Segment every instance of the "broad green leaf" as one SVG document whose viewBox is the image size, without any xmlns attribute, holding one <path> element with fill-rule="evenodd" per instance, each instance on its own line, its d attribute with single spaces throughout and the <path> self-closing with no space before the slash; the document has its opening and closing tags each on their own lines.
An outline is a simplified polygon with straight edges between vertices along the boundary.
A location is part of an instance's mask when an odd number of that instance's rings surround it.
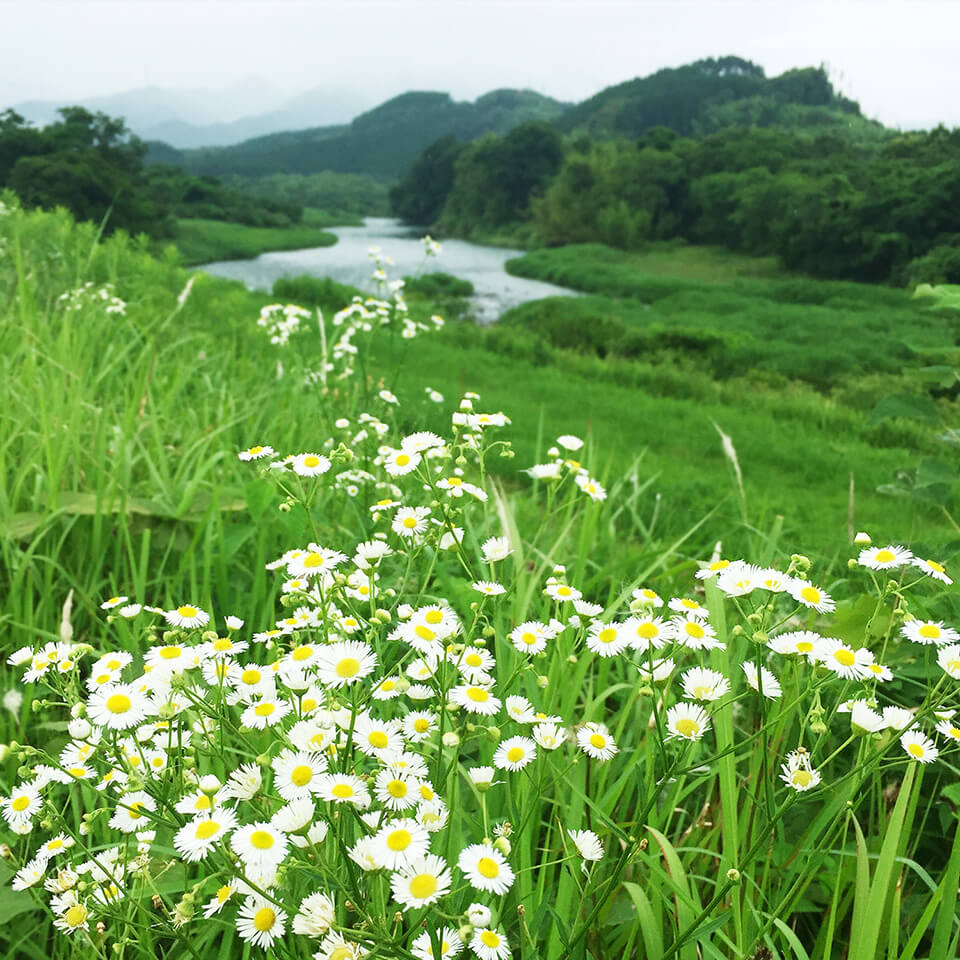
<svg viewBox="0 0 960 960">
<path fill-rule="evenodd" d="M 874 425 L 895 417 L 903 417 L 937 425 L 941 423 L 940 413 L 934 401 L 929 396 L 923 395 L 901 394 L 891 394 L 880 400 L 868 417 L 868 424 Z"/>
</svg>

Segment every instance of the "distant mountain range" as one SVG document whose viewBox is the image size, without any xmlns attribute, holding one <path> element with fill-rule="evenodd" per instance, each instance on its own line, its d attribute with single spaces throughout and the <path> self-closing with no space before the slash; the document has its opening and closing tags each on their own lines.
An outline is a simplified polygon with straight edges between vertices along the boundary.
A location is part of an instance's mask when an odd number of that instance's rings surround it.
<svg viewBox="0 0 960 960">
<path fill-rule="evenodd" d="M 319 87 L 289 98 L 263 80 L 250 79 L 221 90 L 171 90 L 149 87 L 104 96 L 79 98 L 72 101 L 26 101 L 11 105 L 14 110 L 36 125 L 44 126 L 58 119 L 57 110 L 63 106 L 78 103 L 90 110 L 124 118 L 129 128 L 146 141 L 161 141 L 180 149 L 227 145 L 276 132 L 325 125 L 345 124 L 376 102 L 374 98 L 349 88 Z"/>
<path fill-rule="evenodd" d="M 522 122 L 538 120 L 553 122 L 571 106 L 529 90 L 495 90 L 472 101 L 455 102 L 447 92 L 409 92 L 396 97 L 354 118 L 348 125 L 316 127 L 264 136 L 226 147 L 177 150 L 166 144 L 151 142 L 147 162 L 175 164 L 195 174 L 256 176 L 274 173 L 309 173 L 323 170 L 368 174 L 387 181 L 399 177 L 426 146 L 443 136 L 451 135 L 460 140 L 471 140 L 485 133 L 505 133 Z"/>
<path fill-rule="evenodd" d="M 398 179 L 425 148 L 446 135 L 467 142 L 488 133 L 502 134 L 521 123 L 538 120 L 553 124 L 562 133 L 583 133 L 594 138 L 637 138 L 654 126 L 668 127 L 685 136 L 702 136 L 728 127 L 772 127 L 806 136 L 827 134 L 871 142 L 891 134 L 883 125 L 863 117 L 858 104 L 836 92 L 823 68 L 801 68 L 768 78 L 761 67 L 737 56 L 706 59 L 611 86 L 579 104 L 567 104 L 531 90 L 498 89 L 470 101 L 456 101 L 444 92 L 406 92 L 374 107 L 362 95 L 349 89 L 320 88 L 286 99 L 262 81 L 249 80 L 223 91 L 170 91 L 150 88 L 83 100 L 83 106 L 125 118 L 129 128 L 149 142 L 148 163 L 169 163 L 199 175 L 261 176 L 277 173 L 311 173 L 324 170 L 371 175 L 385 181 Z M 53 120 L 58 103 L 32 102 L 15 105 L 17 111 L 40 125 Z"/>
</svg>

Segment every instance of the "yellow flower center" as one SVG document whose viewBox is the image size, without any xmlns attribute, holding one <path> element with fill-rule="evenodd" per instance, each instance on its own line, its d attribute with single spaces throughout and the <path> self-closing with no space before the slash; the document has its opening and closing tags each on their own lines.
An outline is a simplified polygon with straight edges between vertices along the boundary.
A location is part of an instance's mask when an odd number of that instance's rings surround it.
<svg viewBox="0 0 960 960">
<path fill-rule="evenodd" d="M 393 851 L 401 851 L 406 849 L 412 841 L 412 835 L 405 829 L 399 829 L 391 832 L 387 835 L 386 842 L 389 849 Z"/>
<path fill-rule="evenodd" d="M 131 709 L 132 703 L 129 696 L 122 694 L 113 694 L 107 700 L 105 705 L 108 711 L 114 714 L 122 714 L 127 712 Z"/>
<path fill-rule="evenodd" d="M 801 641 L 797 643 L 796 648 L 797 652 L 804 653 L 809 653 L 813 651 L 814 645 L 808 641 Z"/>
<path fill-rule="evenodd" d="M 518 763 L 525 755 L 525 751 L 519 747 L 513 747 L 508 750 L 506 757 L 509 763 Z"/>
<path fill-rule="evenodd" d="M 251 455 L 255 455 L 261 453 L 263 449 L 263 447 L 259 445 L 252 447 L 246 452 Z"/>
<path fill-rule="evenodd" d="M 259 682 L 261 678 L 261 672 L 255 669 L 245 669 L 241 675 L 242 682 L 246 684 L 255 684 Z"/>
<path fill-rule="evenodd" d="M 675 726 L 676 732 L 685 737 L 689 738 L 694 736 L 699 733 L 700 727 L 696 721 L 690 718 L 682 718 L 676 721 Z"/>
<path fill-rule="evenodd" d="M 262 850 L 270 849 L 274 846 L 275 840 L 272 834 L 263 830 L 258 830 L 251 833 L 250 840 L 251 845 L 257 849 Z"/>
<path fill-rule="evenodd" d="M 198 612 L 197 608 L 188 605 L 184 605 L 177 608 L 176 612 L 182 617 L 187 619 L 191 619 L 197 616 Z"/>
<path fill-rule="evenodd" d="M 26 809 L 30 803 L 30 798 L 25 795 L 19 797 L 12 801 L 11 806 L 14 811 L 20 812 Z"/>
<path fill-rule="evenodd" d="M 358 660 L 354 658 L 348 657 L 340 660 L 336 667 L 336 673 L 341 678 L 348 679 L 353 677 L 360 671 L 360 664 Z"/>
<path fill-rule="evenodd" d="M 907 752 L 914 757 L 919 759 L 923 757 L 925 752 L 922 746 L 916 743 L 912 743 L 907 746 Z"/>
<path fill-rule="evenodd" d="M 195 835 L 197 839 L 202 840 L 208 839 L 216 835 L 220 830 L 220 824 L 213 821 L 205 821 L 198 825 Z"/>
<path fill-rule="evenodd" d="M 608 627 L 599 632 L 598 637 L 599 642 L 606 644 L 612 643 L 617 639 L 618 633 L 616 629 Z"/>
<path fill-rule="evenodd" d="M 801 598 L 811 604 L 816 604 L 820 603 L 822 596 L 819 590 L 810 586 L 805 586 L 800 592 Z"/>
<path fill-rule="evenodd" d="M 160 651 L 161 658 L 169 660 L 178 658 L 182 652 L 182 648 L 178 646 L 174 645 L 172 646 L 165 646 Z"/>
<path fill-rule="evenodd" d="M 592 746 L 598 749 L 603 749 L 606 745 L 606 738 L 596 732 L 590 736 L 589 740 Z"/>
<path fill-rule="evenodd" d="M 128 815 L 130 820 L 136 820 L 140 819 L 142 815 L 138 811 L 143 805 L 140 801 L 135 801 L 129 805 Z"/>
<path fill-rule="evenodd" d="M 461 478 L 457 477 L 452 477 L 447 479 L 447 483 L 451 486 L 457 487 L 462 486 L 463 482 Z"/>
<path fill-rule="evenodd" d="M 254 927 L 259 931 L 269 931 L 275 925 L 275 913 L 270 907 L 263 907 L 255 913 L 253 920 Z"/>
<path fill-rule="evenodd" d="M 87 772 L 84 767 L 70 767 L 67 772 L 72 776 L 76 778 L 84 778 Z"/>
<path fill-rule="evenodd" d="M 47 845 L 47 849 L 51 851 L 58 850 L 63 847 L 63 840 L 55 839 L 50 841 Z"/>
<path fill-rule="evenodd" d="M 408 516 L 402 519 L 402 523 L 403 527 L 407 529 L 414 529 L 417 525 L 417 519 L 412 516 Z"/>
<path fill-rule="evenodd" d="M 309 783 L 313 776 L 313 772 L 311 767 L 307 765 L 298 765 L 291 771 L 290 778 L 293 784 L 299 787 L 304 786 Z"/>
<path fill-rule="evenodd" d="M 218 903 L 223 904 L 231 895 L 233 891 L 231 887 L 225 885 L 218 889 L 217 894 L 217 899 Z"/>
<path fill-rule="evenodd" d="M 941 633 L 940 629 L 935 624 L 926 624 L 918 630 L 919 635 L 927 639 L 936 639 L 940 637 Z"/>
<path fill-rule="evenodd" d="M 681 605 L 687 609 L 694 610 L 699 608 L 699 603 L 695 601 L 690 599 L 685 598 L 681 600 Z"/>
<path fill-rule="evenodd" d="M 206 810 L 211 808 L 212 804 L 211 798 L 205 795 L 200 795 L 194 805 L 194 809 L 199 810 Z"/>
<path fill-rule="evenodd" d="M 791 778 L 793 784 L 799 786 L 804 787 L 809 785 L 813 779 L 812 773 L 803 769 L 798 769 L 792 773 Z"/>
<path fill-rule="evenodd" d="M 397 466 L 405 466 L 409 464 L 411 458 L 406 453 L 401 453 L 395 458 L 395 462 Z"/>
<path fill-rule="evenodd" d="M 356 960 L 355 954 L 351 946 L 339 946 L 329 956 L 329 960 Z"/>
<path fill-rule="evenodd" d="M 86 921 L 88 914 L 86 907 L 81 904 L 76 904 L 69 908 L 64 915 L 64 919 L 69 927 L 74 928 L 81 926 Z"/>
<path fill-rule="evenodd" d="M 855 655 L 850 651 L 845 649 L 837 650 L 834 655 L 835 660 L 844 666 L 852 666 L 855 662 Z"/>
<path fill-rule="evenodd" d="M 636 631 L 638 636 L 645 639 L 652 639 L 658 635 L 659 631 L 656 625 L 651 622 L 646 622 L 638 625 Z"/>
<path fill-rule="evenodd" d="M 704 629 L 697 623 L 692 622 L 685 623 L 685 630 L 687 635 L 695 639 L 700 639 L 704 637 L 705 633 Z"/>
<path fill-rule="evenodd" d="M 383 731 L 374 731 L 368 735 L 368 742 L 374 749 L 383 749 L 387 747 L 389 743 L 389 738 Z"/>
<path fill-rule="evenodd" d="M 941 573 L 945 573 L 945 567 L 936 561 L 932 560 L 925 560 L 927 566 L 937 572 Z"/>
<path fill-rule="evenodd" d="M 895 554 L 891 551 L 887 549 L 881 549 L 876 553 L 874 558 L 877 563 L 888 563 L 895 560 Z"/>
<path fill-rule="evenodd" d="M 419 790 L 422 799 L 429 801 L 433 800 L 435 795 L 432 789 L 429 785 L 424 783 L 420 785 Z"/>
<path fill-rule="evenodd" d="M 215 651 L 222 652 L 231 650 L 234 646 L 232 641 L 228 638 L 218 638 L 213 645 Z"/>
<path fill-rule="evenodd" d="M 303 566 L 309 568 L 316 568 L 322 566 L 326 559 L 320 554 L 316 552 L 311 552 L 303 559 Z"/>
<path fill-rule="evenodd" d="M 495 948 L 499 946 L 501 938 L 498 934 L 490 930 L 485 930 L 481 933 L 480 938 L 484 945 L 491 948 Z"/>
<path fill-rule="evenodd" d="M 421 625 L 416 625 L 414 632 L 418 637 L 428 642 L 432 642 L 436 638 L 436 633 L 425 626 Z"/>
<path fill-rule="evenodd" d="M 308 645 L 302 645 L 293 650 L 290 657 L 295 661 L 299 662 L 310 658 L 313 654 L 313 648 Z"/>
<path fill-rule="evenodd" d="M 419 717 L 413 723 L 413 728 L 418 733 L 424 733 L 429 730 L 430 722 L 427 718 Z"/>
<path fill-rule="evenodd" d="M 528 631 L 521 634 L 521 642 L 527 645 L 536 645 L 538 637 L 532 632 Z"/>
<path fill-rule="evenodd" d="M 480 874 L 487 878 L 494 878 L 498 876 L 499 872 L 499 867 L 497 863 L 494 859 L 487 857 L 481 857 L 477 864 L 477 869 Z"/>
<path fill-rule="evenodd" d="M 468 698 L 475 702 L 482 703 L 488 701 L 490 696 L 488 691 L 479 687 L 470 687 L 466 690 Z"/>
<path fill-rule="evenodd" d="M 316 456 L 313 455 L 309 455 L 303 458 L 303 465 L 309 468 L 317 467 L 320 463 L 320 459 Z"/>
<path fill-rule="evenodd" d="M 557 595 L 562 596 L 568 596 L 572 593 L 571 589 L 567 586 L 560 586 L 557 590 Z"/>
<path fill-rule="evenodd" d="M 465 658 L 465 662 L 468 666 L 475 667 L 480 667 L 483 663 L 483 658 L 479 654 L 471 653 Z"/>
<path fill-rule="evenodd" d="M 424 873 L 417 875 L 410 880 L 409 885 L 409 893 L 416 899 L 426 899 L 435 893 L 438 888 L 437 878 L 431 874 Z"/>
<path fill-rule="evenodd" d="M 708 686 L 701 686 L 694 687 L 693 694 L 695 699 L 707 699 L 712 693 L 712 688 Z"/>
<path fill-rule="evenodd" d="M 393 779 L 387 785 L 387 790 L 390 795 L 396 798 L 401 798 L 405 797 L 408 791 L 408 787 L 404 781 L 397 779 Z"/>
<path fill-rule="evenodd" d="M 348 783 L 339 783 L 334 786 L 331 791 L 334 796 L 340 799 L 345 799 L 354 795 L 354 790 Z"/>
<path fill-rule="evenodd" d="M 270 716 L 274 712 L 276 708 L 275 704 L 268 702 L 258 704 L 253 711 L 257 716 L 264 717 Z"/>
</svg>

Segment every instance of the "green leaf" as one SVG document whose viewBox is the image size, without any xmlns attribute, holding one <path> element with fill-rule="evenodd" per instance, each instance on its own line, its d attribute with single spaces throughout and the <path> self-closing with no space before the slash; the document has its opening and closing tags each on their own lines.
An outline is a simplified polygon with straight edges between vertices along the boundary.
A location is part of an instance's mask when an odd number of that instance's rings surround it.
<svg viewBox="0 0 960 960">
<path fill-rule="evenodd" d="M 868 418 L 868 424 L 874 425 L 896 417 L 903 417 L 937 425 L 941 424 L 940 414 L 934 401 L 928 395 L 892 394 L 881 399 Z"/>
<path fill-rule="evenodd" d="M 927 487 L 939 484 L 951 486 L 957 481 L 957 470 L 947 465 L 935 458 L 925 457 L 920 461 L 914 482 L 916 487 Z"/>
<path fill-rule="evenodd" d="M 662 931 L 653 911 L 649 900 L 641 888 L 637 884 L 626 882 L 622 885 L 629 895 L 636 909 L 636 914 L 645 948 L 645 955 L 648 960 L 658 960 L 663 956 L 664 950 Z"/>
<path fill-rule="evenodd" d="M 245 494 L 247 509 L 254 520 L 258 521 L 266 511 L 274 497 L 274 486 L 262 478 L 255 478 L 245 485 Z"/>
</svg>

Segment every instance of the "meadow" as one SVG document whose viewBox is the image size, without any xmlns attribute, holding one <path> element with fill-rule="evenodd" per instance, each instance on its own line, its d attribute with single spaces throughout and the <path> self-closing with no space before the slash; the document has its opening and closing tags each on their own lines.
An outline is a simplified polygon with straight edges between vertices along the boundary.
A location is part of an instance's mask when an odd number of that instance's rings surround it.
<svg viewBox="0 0 960 960">
<path fill-rule="evenodd" d="M 957 539 L 949 479 L 929 465 L 955 462 L 941 435 L 956 413 L 949 388 L 928 389 L 933 367 L 947 377 L 956 316 L 892 290 L 782 278 L 771 265 L 712 261 L 705 252 L 651 250 L 648 274 L 603 248 L 534 252 L 513 268 L 590 292 L 582 298 L 526 304 L 491 330 L 437 320 L 439 286 L 412 282 L 406 306 L 383 284 L 367 303 L 332 283 L 289 281 L 276 292 L 304 309 L 268 309 L 274 298 L 182 268 L 174 251 L 158 258 L 120 232 L 105 240 L 64 213 L 20 212 L 7 196 L 0 221 L 0 522 L 4 711 L 0 719 L 3 840 L 0 947 L 7 957 L 294 957 L 665 958 L 944 958 L 956 955 L 958 870 L 956 726 L 960 607 L 949 575 Z M 914 468 L 912 496 L 877 492 Z M 877 415 L 884 396 L 920 397 L 887 408 L 927 418 Z"/>
</svg>

